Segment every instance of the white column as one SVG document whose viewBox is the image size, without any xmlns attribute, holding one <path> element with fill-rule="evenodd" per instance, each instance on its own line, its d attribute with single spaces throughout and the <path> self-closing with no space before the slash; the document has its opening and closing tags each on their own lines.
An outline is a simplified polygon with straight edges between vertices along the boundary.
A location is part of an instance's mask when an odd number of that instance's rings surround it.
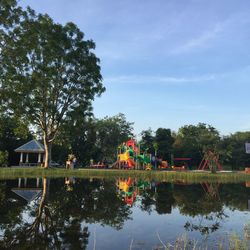
<svg viewBox="0 0 250 250">
<path fill-rule="evenodd" d="M 30 162 L 29 161 L 29 153 L 27 153 L 26 156 L 26 163 Z"/>
<path fill-rule="evenodd" d="M 38 188 L 39 187 L 40 179 L 41 178 L 37 178 L 36 187 Z"/>
<path fill-rule="evenodd" d="M 21 183 L 22 179 L 20 178 L 18 178 L 18 187 L 20 188 L 21 187 Z"/>
<path fill-rule="evenodd" d="M 41 153 L 39 153 L 38 156 L 38 163 L 41 163 Z"/>
<path fill-rule="evenodd" d="M 23 163 L 23 152 L 21 152 L 20 157 L 20 163 Z"/>
<path fill-rule="evenodd" d="M 28 186 L 27 185 L 27 178 L 24 178 L 24 187 Z"/>
</svg>

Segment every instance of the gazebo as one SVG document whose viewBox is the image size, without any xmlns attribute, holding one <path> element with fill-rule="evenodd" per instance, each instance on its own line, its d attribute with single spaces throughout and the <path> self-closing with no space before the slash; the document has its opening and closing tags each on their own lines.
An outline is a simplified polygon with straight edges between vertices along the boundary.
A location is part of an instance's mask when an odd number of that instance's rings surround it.
<svg viewBox="0 0 250 250">
<path fill-rule="evenodd" d="M 20 153 L 20 160 L 19 165 L 22 166 L 39 166 L 44 160 L 44 154 L 45 152 L 44 145 L 39 142 L 40 141 L 34 140 L 32 140 L 14 150 L 19 153 Z M 34 163 L 29 162 L 29 154 L 36 154 L 38 155 L 37 160 L 37 162 L 32 162 Z M 25 163 L 24 160 L 24 155 L 25 157 Z"/>
<path fill-rule="evenodd" d="M 35 198 L 40 196 L 42 194 L 43 186 L 42 188 L 42 183 L 38 177 L 36 180 L 36 184 L 33 179 L 30 179 L 24 178 L 24 181 L 22 181 L 22 178 L 18 178 L 18 186 L 11 189 L 11 191 L 28 202 L 28 203 L 35 199 Z"/>
</svg>

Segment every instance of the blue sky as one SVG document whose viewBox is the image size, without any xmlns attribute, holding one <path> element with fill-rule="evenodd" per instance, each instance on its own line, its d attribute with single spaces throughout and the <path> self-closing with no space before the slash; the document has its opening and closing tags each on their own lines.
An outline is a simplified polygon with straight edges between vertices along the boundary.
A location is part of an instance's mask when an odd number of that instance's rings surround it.
<svg viewBox="0 0 250 250">
<path fill-rule="evenodd" d="M 25 6 L 29 5 L 38 12 L 47 13 L 57 22 L 64 23 L 73 20 L 85 34 L 86 39 L 93 39 L 96 44 L 95 54 L 100 58 L 103 78 L 103 82 L 106 88 L 106 92 L 94 101 L 94 112 L 96 117 L 112 116 L 120 112 L 124 113 L 129 121 L 135 122 L 134 126 L 136 134 L 150 127 L 155 130 L 159 127 L 171 128 L 176 131 L 184 125 L 202 122 L 213 125 L 221 134 L 226 135 L 233 132 L 250 130 L 250 114 L 249 109 L 250 97 L 250 0 L 116 0 L 21 0 L 20 5 Z"/>
</svg>

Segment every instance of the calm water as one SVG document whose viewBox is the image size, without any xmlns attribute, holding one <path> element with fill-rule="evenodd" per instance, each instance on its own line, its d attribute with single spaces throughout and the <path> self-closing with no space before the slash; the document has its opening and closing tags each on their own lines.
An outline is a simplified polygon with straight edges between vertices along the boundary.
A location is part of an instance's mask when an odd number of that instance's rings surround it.
<svg viewBox="0 0 250 250">
<path fill-rule="evenodd" d="M 208 249 L 216 249 L 218 242 L 226 241 L 229 234 L 236 233 L 242 237 L 246 234 L 244 226 L 250 222 L 250 189 L 246 183 L 236 184 L 214 184 L 204 183 L 192 185 L 180 181 L 174 184 L 154 181 L 142 181 L 134 179 L 117 179 L 112 180 L 67 178 L 65 179 L 25 179 L 0 181 L 0 247 L 8 249 L 163 249 L 163 245 L 169 243 L 174 244 L 177 238 L 181 236 L 198 241 L 203 246 L 208 246 Z"/>
</svg>

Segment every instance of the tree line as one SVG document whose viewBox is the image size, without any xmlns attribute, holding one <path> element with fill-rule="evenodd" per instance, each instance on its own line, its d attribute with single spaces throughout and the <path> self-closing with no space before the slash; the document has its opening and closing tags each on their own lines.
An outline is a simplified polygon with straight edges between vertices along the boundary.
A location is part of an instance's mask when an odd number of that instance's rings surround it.
<svg viewBox="0 0 250 250">
<path fill-rule="evenodd" d="M 202 123 L 195 125 L 187 125 L 183 126 L 176 132 L 168 128 L 158 128 L 155 132 L 151 129 L 143 130 L 137 138 L 140 145 L 141 152 L 149 153 L 158 157 L 171 163 L 172 158 L 191 158 L 190 167 L 196 168 L 199 164 L 203 157 L 204 153 L 210 150 L 218 154 L 222 165 L 227 166 L 233 169 L 241 169 L 250 165 L 250 157 L 245 151 L 245 143 L 250 141 L 250 132 L 238 132 L 225 136 L 220 135 L 217 129 L 209 125 Z M 106 159 L 110 163 L 115 162 L 117 155 L 117 147 L 123 142 L 131 138 L 135 138 L 133 134 L 133 123 L 128 121 L 124 114 L 118 114 L 114 116 L 97 119 L 93 114 L 82 118 L 81 120 L 77 119 L 72 124 L 72 120 L 62 126 L 60 131 L 52 146 L 52 159 L 60 164 L 64 164 L 68 154 L 72 153 L 76 155 L 80 166 L 87 166 L 92 158 L 96 162 Z M 19 157 L 13 150 L 34 137 L 39 138 L 43 135 L 35 134 L 26 124 L 5 115 L 0 115 L 0 166 L 18 164 Z"/>
</svg>

